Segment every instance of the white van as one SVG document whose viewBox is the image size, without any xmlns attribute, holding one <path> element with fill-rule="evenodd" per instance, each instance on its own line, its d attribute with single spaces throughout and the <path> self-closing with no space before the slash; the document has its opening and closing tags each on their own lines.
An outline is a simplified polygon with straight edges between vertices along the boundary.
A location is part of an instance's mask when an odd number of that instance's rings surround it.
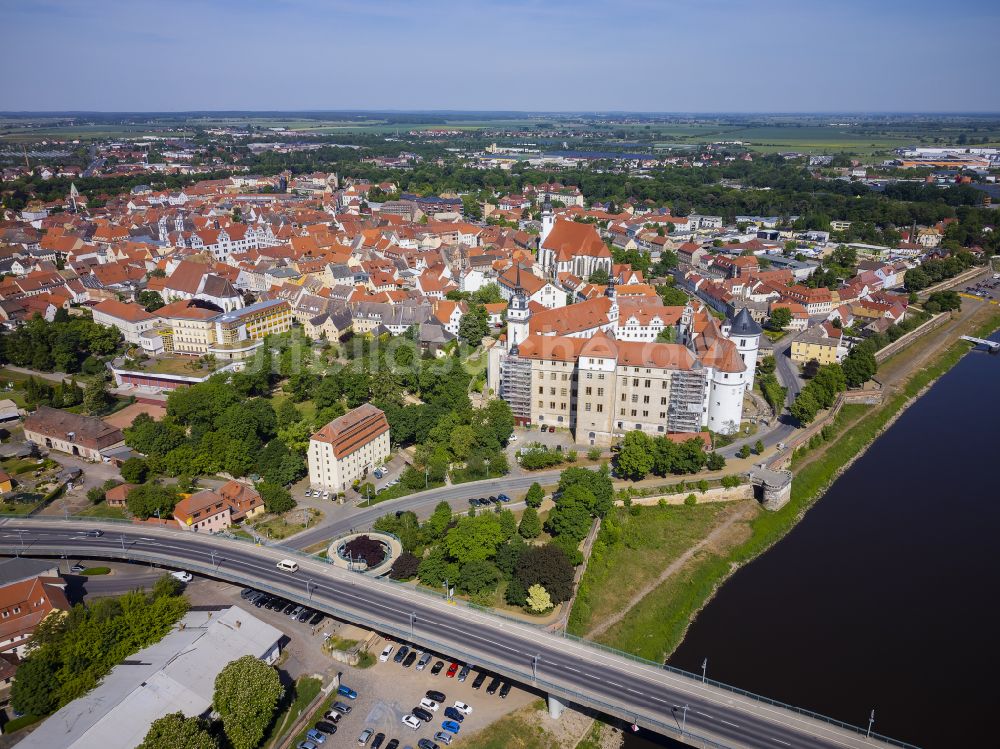
<svg viewBox="0 0 1000 749">
<path fill-rule="evenodd" d="M 298 571 L 299 567 L 297 563 L 291 560 L 287 559 L 283 559 L 276 564 L 277 568 L 284 571 L 294 573 Z"/>
</svg>

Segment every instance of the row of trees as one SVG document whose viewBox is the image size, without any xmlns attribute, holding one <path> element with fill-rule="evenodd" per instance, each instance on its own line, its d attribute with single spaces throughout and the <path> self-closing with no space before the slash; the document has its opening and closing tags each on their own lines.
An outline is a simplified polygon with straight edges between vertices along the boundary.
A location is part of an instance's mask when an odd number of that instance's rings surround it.
<svg viewBox="0 0 1000 749">
<path fill-rule="evenodd" d="M 904 281 L 906 288 L 910 291 L 920 291 L 933 285 L 956 276 L 974 265 L 975 259 L 971 253 L 965 252 L 956 252 L 943 259 L 931 259 L 919 266 L 905 272 Z"/>
<path fill-rule="evenodd" d="M 815 417 L 818 411 L 832 406 L 838 393 L 845 391 L 847 387 L 847 381 L 844 368 L 839 364 L 830 364 L 819 367 L 814 377 L 810 379 L 799 393 L 789 409 L 792 415 L 803 425 L 810 423 Z"/>
<path fill-rule="evenodd" d="M 187 611 L 187 602 L 180 593 L 180 584 L 173 578 L 166 576 L 158 580 L 150 594 L 136 590 L 118 597 L 97 599 L 88 606 L 77 604 L 64 616 L 50 616 L 40 622 L 33 633 L 31 649 L 20 665 L 11 692 L 11 701 L 16 710 L 27 715 L 44 716 L 91 690 L 116 665 L 131 654 L 160 640 Z"/>
<path fill-rule="evenodd" d="M 687 474 L 695 473 L 706 467 L 712 470 L 721 470 L 725 465 L 725 458 L 718 453 L 705 451 L 703 441 L 696 437 L 679 443 L 672 441 L 665 436 L 652 437 L 639 430 L 634 430 L 626 434 L 614 458 L 614 464 L 617 475 L 632 480 L 640 480 L 650 473 L 660 476 Z"/>
</svg>

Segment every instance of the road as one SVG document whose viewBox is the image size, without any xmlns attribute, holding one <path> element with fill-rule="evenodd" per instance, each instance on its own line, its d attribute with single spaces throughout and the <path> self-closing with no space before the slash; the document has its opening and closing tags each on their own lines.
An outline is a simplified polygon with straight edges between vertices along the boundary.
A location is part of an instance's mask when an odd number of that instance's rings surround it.
<svg viewBox="0 0 1000 749">
<path fill-rule="evenodd" d="M 853 749 L 888 745 L 865 737 L 863 731 L 826 722 L 644 662 L 640 662 L 525 624 L 448 601 L 409 586 L 351 573 L 314 558 L 298 557 L 298 573 L 284 573 L 274 566 L 283 554 L 282 550 L 184 531 L 122 525 L 34 519 L 4 521 L 0 529 L 0 554 L 44 556 L 66 554 L 160 562 L 235 583 L 268 590 L 333 615 L 485 668 L 566 701 L 589 707 L 694 746 L 824 749 Z M 104 527 L 103 536 L 88 535 L 89 528 Z"/>
</svg>

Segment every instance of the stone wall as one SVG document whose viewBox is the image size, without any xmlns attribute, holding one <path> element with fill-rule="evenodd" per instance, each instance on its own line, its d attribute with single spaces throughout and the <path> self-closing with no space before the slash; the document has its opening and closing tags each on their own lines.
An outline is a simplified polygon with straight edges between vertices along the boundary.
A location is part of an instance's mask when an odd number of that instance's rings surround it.
<svg viewBox="0 0 1000 749">
<path fill-rule="evenodd" d="M 753 488 L 750 484 L 742 484 L 736 487 L 728 488 L 719 486 L 710 488 L 703 493 L 695 487 L 684 492 L 632 498 L 632 504 L 649 506 L 658 504 L 662 498 L 667 504 L 678 505 L 682 504 L 689 495 L 694 494 L 698 503 L 736 501 L 748 499 L 752 499 L 754 495 Z M 615 504 L 621 506 L 625 503 L 621 500 L 617 500 Z"/>
</svg>

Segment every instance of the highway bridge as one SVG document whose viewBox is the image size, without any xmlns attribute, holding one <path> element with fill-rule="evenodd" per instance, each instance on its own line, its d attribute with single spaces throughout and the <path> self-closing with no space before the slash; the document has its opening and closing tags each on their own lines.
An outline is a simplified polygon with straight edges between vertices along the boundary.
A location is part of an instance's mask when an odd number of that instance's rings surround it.
<svg viewBox="0 0 1000 749">
<path fill-rule="evenodd" d="M 796 749 L 859 749 L 863 747 L 909 746 L 872 733 L 718 684 L 586 643 L 399 584 L 342 570 L 323 559 L 276 548 L 187 531 L 124 523 L 35 518 L 0 520 L 0 555 L 58 557 L 66 555 L 156 563 L 271 592 L 338 617 L 495 672 L 547 695 L 554 714 L 567 702 L 583 706 L 695 747 L 717 748 L 792 747 Z M 291 555 L 300 564 L 297 574 L 277 570 L 276 562 Z"/>
</svg>

